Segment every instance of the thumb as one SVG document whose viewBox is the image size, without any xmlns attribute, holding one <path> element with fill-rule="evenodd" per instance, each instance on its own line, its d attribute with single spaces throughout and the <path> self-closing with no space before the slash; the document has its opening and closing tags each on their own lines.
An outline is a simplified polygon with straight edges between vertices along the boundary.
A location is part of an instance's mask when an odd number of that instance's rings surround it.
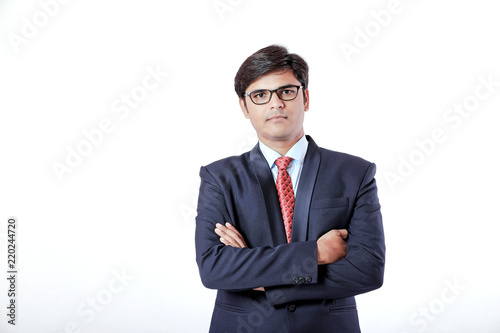
<svg viewBox="0 0 500 333">
<path fill-rule="evenodd" d="M 345 229 L 342 229 L 338 230 L 338 232 L 339 236 L 343 239 L 346 239 L 347 238 L 349 234 L 347 230 Z"/>
</svg>

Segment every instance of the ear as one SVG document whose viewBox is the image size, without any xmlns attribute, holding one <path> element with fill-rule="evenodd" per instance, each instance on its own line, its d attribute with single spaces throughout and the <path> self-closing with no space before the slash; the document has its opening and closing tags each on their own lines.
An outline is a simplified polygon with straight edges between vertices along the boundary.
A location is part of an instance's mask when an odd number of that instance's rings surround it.
<svg viewBox="0 0 500 333">
<path fill-rule="evenodd" d="M 304 112 L 308 111 L 309 109 L 309 91 L 310 90 L 306 89 L 304 91 Z"/>
<path fill-rule="evenodd" d="M 239 101 L 240 107 L 245 117 L 245 118 L 249 119 L 249 115 L 247 105 L 246 107 L 245 100 L 242 98 L 240 98 Z"/>
</svg>

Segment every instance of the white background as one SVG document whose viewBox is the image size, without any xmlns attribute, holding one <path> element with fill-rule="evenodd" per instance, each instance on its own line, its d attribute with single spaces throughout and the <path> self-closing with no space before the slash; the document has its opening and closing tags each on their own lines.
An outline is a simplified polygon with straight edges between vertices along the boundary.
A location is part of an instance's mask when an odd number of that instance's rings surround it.
<svg viewBox="0 0 500 333">
<path fill-rule="evenodd" d="M 390 1 L 306 1 L 220 0 L 229 7 L 216 11 L 213 0 L 169 1 L 27 1 L 3 0 L 0 4 L 0 220 L 0 319 L 0 332 L 207 332 L 216 293 L 201 286 L 194 255 L 194 222 L 200 166 L 251 149 L 257 141 L 252 126 L 241 114 L 233 88 L 234 74 L 248 55 L 269 44 L 280 43 L 309 61 L 311 109 L 306 115 L 305 130 L 320 146 L 357 155 L 375 162 L 387 244 L 385 283 L 382 289 L 357 297 L 362 332 L 498 332 L 500 328 L 499 216 L 498 212 L 499 164 L 500 50 L 498 8 L 489 0 L 459 1 L 401 0 L 395 12 L 378 24 L 374 14 L 390 8 Z M 17 242 L 18 274 L 16 327 L 7 324 L 7 217 L 18 217 Z M 112 122 L 112 130 L 102 136 L 75 167 L 58 178 L 53 163 L 65 164 L 69 150 L 86 144 L 83 132 L 95 130 L 104 118 Z M 139 93 L 149 69 L 169 73 L 126 115 L 114 112 L 123 94 Z M 443 118 L 452 106 L 474 101 L 476 88 L 485 96 L 467 116 L 450 121 Z M 446 139 L 434 144 L 427 143 L 436 128 L 441 129 Z M 489 91 L 481 85 L 480 77 L 497 82 Z M 341 49 L 347 44 L 358 48 L 349 57 Z M 415 142 L 427 142 L 426 155 Z M 401 160 L 412 159 L 414 166 L 403 166 Z M 388 175 L 399 175 L 395 184 L 387 180 Z M 116 280 L 116 274 L 125 274 L 124 280 Z"/>
</svg>

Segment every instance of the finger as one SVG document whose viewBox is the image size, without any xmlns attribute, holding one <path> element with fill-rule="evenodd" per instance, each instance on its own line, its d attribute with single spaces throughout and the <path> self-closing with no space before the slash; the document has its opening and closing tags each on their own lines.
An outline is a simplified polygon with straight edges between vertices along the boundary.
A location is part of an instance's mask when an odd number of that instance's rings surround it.
<svg viewBox="0 0 500 333">
<path fill-rule="evenodd" d="M 231 233 L 229 231 L 226 227 L 222 227 L 224 228 L 219 228 L 215 229 L 216 234 L 225 239 L 225 245 L 229 245 L 238 248 L 245 247 L 247 246 L 242 246 L 241 243 L 242 241 L 238 239 L 238 237 Z"/>
<path fill-rule="evenodd" d="M 347 238 L 349 234 L 347 230 L 345 229 L 342 229 L 338 230 L 338 232 L 339 236 L 343 239 L 346 239 Z"/>
<path fill-rule="evenodd" d="M 242 248 L 247 246 L 242 236 L 234 226 L 233 226 L 228 222 L 227 221 L 225 226 L 219 223 L 216 223 L 216 227 L 215 232 L 220 236 L 226 239 L 227 243 L 229 243 L 225 245 L 230 245 L 234 247 Z"/>
<path fill-rule="evenodd" d="M 224 245 L 238 248 L 239 247 L 238 245 L 223 237 L 220 237 L 221 244 L 222 242 Z"/>
<path fill-rule="evenodd" d="M 229 245 L 235 247 L 239 247 L 238 243 L 229 235 L 222 230 L 216 227 L 215 232 L 219 237 L 220 235 L 220 241 L 226 245 Z"/>
<path fill-rule="evenodd" d="M 242 247 L 247 247 L 246 243 L 243 237 L 239 232 L 231 223 L 227 222 L 226 221 L 226 226 L 227 228 L 235 233 L 235 236 L 237 241 L 241 248 Z"/>
<path fill-rule="evenodd" d="M 223 225 L 219 224 L 217 224 L 217 228 L 215 230 L 218 234 L 222 236 L 224 235 L 229 237 L 234 238 L 235 234 L 235 233 L 230 231 L 228 228 Z"/>
<path fill-rule="evenodd" d="M 247 247 L 242 235 L 241 235 L 237 229 L 228 222 L 226 222 L 226 229 L 224 229 L 224 232 L 232 238 L 239 246 L 240 247 Z"/>
<path fill-rule="evenodd" d="M 223 243 L 225 245 L 230 245 L 225 238 L 221 237 L 219 239 L 221 243 Z"/>
</svg>

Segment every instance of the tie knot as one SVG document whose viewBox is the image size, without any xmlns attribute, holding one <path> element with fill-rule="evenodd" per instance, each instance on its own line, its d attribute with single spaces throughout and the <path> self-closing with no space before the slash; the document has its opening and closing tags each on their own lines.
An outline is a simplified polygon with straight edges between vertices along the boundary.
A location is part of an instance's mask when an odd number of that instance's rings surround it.
<svg viewBox="0 0 500 333">
<path fill-rule="evenodd" d="M 275 163 L 279 170 L 286 170 L 293 159 L 293 158 L 285 156 L 283 156 L 276 159 Z"/>
</svg>

